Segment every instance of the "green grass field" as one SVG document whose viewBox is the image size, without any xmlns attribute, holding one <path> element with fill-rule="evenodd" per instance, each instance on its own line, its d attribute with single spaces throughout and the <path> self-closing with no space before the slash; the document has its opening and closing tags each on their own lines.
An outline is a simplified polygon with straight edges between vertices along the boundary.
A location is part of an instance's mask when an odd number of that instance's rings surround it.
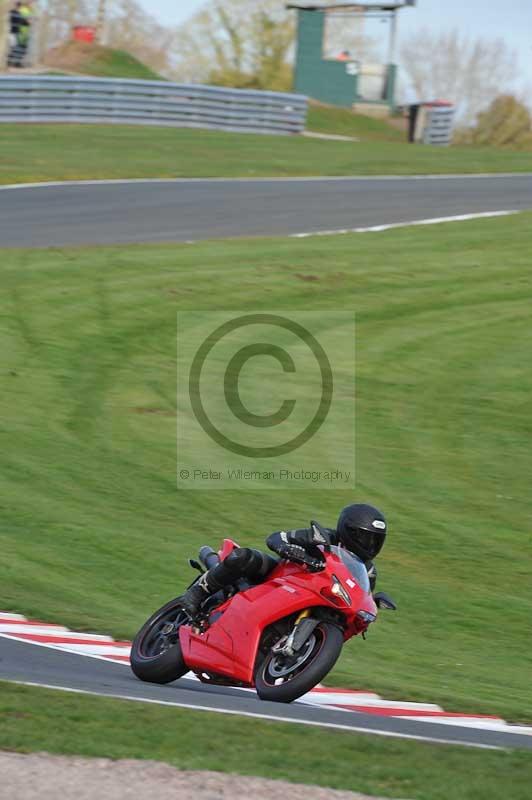
<svg viewBox="0 0 532 800">
<path fill-rule="evenodd" d="M 362 136 L 359 142 L 327 141 L 297 137 L 226 133 L 202 130 L 146 128 L 132 126 L 5 124 L 0 127 L 0 184 L 54 180 L 177 177 L 254 177 L 321 175 L 352 175 L 501 172 L 532 172 L 532 153 L 489 148 L 415 146 L 396 140 L 397 131 L 373 120 L 359 117 L 347 122 L 345 111 L 335 116 L 331 111 L 311 110 L 310 128 Z"/>
<path fill-rule="evenodd" d="M 1 472 L 0 607 L 90 630 L 130 637 L 153 609 L 179 592 L 190 573 L 185 561 L 202 544 L 231 534 L 243 544 L 262 545 L 266 534 L 281 527 L 305 525 L 312 516 L 333 525 L 339 507 L 355 498 L 380 505 L 390 517 L 390 539 L 380 559 L 380 586 L 396 596 L 400 611 L 380 619 L 366 641 L 350 642 L 331 678 L 333 684 L 375 690 L 391 697 L 439 702 L 451 710 L 501 713 L 511 720 L 532 721 L 530 630 L 531 499 L 530 322 L 532 214 L 363 235 L 298 240 L 281 239 L 210 242 L 195 245 L 0 251 L 2 388 L 0 399 Z M 320 490 L 176 491 L 175 350 L 177 310 L 354 310 L 357 314 L 357 485 L 341 492 Z"/>
<path fill-rule="evenodd" d="M 499 800 L 511 784 L 512 800 L 528 800 L 532 778 L 532 756 L 529 751 L 512 752 L 480 750 L 370 736 L 214 714 L 28 688 L 0 683 L 0 750 L 37 751 L 98 757 L 154 759 L 170 763 L 181 769 L 205 769 L 288 780 L 294 782 L 363 792 L 381 796 L 417 800 L 448 800 L 451 785 L 453 800 Z"/>
<path fill-rule="evenodd" d="M 406 133 L 391 124 L 388 120 L 375 118 L 353 112 L 348 109 L 318 104 L 311 101 L 309 104 L 306 129 L 317 132 L 337 134 L 355 137 L 363 141 L 388 141 L 404 143 L 406 138 Z"/>
</svg>

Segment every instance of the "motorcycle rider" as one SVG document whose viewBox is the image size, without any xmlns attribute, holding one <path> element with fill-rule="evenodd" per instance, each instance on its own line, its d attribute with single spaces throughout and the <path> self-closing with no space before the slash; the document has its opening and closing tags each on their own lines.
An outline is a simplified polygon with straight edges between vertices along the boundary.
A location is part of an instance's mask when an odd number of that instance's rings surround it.
<svg viewBox="0 0 532 800">
<path fill-rule="evenodd" d="M 345 548 L 360 558 L 366 566 L 372 592 L 375 587 L 377 573 L 373 560 L 381 550 L 387 534 L 387 525 L 384 515 L 372 505 L 356 503 L 346 506 L 341 512 L 335 529 L 324 528 L 312 522 L 309 528 L 275 532 L 269 536 L 266 543 L 269 548 L 283 558 L 306 565 L 312 571 L 318 571 L 324 568 L 324 560 L 319 545 L 338 545 Z M 244 547 L 234 549 L 224 560 L 204 573 L 199 580 L 188 589 L 181 599 L 182 606 L 192 619 L 196 619 L 204 601 L 217 591 L 237 583 L 242 577 L 253 583 L 259 583 L 267 577 L 279 561 L 268 554 L 256 549 Z"/>
</svg>

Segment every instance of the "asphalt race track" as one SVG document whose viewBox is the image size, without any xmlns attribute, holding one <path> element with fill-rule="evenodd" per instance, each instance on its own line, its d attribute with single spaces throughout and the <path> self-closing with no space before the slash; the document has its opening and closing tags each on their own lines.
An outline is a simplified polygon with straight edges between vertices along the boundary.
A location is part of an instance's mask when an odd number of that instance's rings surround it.
<svg viewBox="0 0 532 800">
<path fill-rule="evenodd" d="M 0 247 L 40 247 L 73 245 L 184 241 L 241 236 L 280 235 L 378 225 L 438 217 L 502 210 L 522 210 L 532 208 L 532 174 L 516 175 L 365 178 L 338 178 L 235 180 L 230 179 L 204 180 L 89 182 L 16 188 L 0 187 Z"/>
<path fill-rule="evenodd" d="M 127 665 L 92 658 L 0 637 L 0 680 L 8 680 L 87 692 L 94 694 L 191 708 L 254 716 L 288 722 L 294 722 L 392 736 L 481 747 L 510 748 L 532 748 L 532 735 L 460 727 L 447 724 L 431 723 L 320 708 L 301 703 L 281 704 L 260 701 L 252 691 L 203 685 L 193 680 L 183 679 L 167 686 L 142 683 L 134 677 Z"/>
</svg>

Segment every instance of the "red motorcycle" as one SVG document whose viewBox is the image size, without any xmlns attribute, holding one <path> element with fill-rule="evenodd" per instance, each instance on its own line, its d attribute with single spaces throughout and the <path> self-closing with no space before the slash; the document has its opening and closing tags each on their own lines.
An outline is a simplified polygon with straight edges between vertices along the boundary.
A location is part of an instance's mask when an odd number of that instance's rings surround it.
<svg viewBox="0 0 532 800">
<path fill-rule="evenodd" d="M 223 590 L 205 600 L 200 620 L 192 622 L 180 605 L 179 597 L 170 601 L 147 620 L 135 638 L 131 653 L 131 668 L 140 680 L 163 684 L 171 682 L 191 671 L 204 683 L 255 688 L 259 697 L 264 700 L 290 702 L 310 691 L 329 673 L 339 656 L 344 642 L 354 636 L 364 634 L 377 615 L 377 608 L 396 608 L 393 602 L 383 591 L 372 596 L 366 569 L 362 561 L 341 546 L 321 547 L 324 560 L 324 570 L 312 573 L 302 564 L 282 559 L 264 581 L 255 586 L 242 580 L 230 590 Z M 199 559 L 207 570 L 222 560 L 238 545 L 226 538 L 218 555 L 207 545 L 200 550 Z M 190 565 L 202 572 L 202 565 L 191 559 Z"/>
</svg>

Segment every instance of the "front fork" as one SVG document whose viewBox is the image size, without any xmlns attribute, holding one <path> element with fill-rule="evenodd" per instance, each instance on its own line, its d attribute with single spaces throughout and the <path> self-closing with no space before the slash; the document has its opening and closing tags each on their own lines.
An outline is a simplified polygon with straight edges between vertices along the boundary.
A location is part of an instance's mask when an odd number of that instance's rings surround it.
<svg viewBox="0 0 532 800">
<path fill-rule="evenodd" d="M 306 609 L 298 615 L 293 628 L 284 643 L 280 642 L 272 648 L 273 652 L 280 655 L 290 657 L 296 654 L 307 640 L 319 621 L 310 617 L 311 612 L 310 609 Z"/>
</svg>

